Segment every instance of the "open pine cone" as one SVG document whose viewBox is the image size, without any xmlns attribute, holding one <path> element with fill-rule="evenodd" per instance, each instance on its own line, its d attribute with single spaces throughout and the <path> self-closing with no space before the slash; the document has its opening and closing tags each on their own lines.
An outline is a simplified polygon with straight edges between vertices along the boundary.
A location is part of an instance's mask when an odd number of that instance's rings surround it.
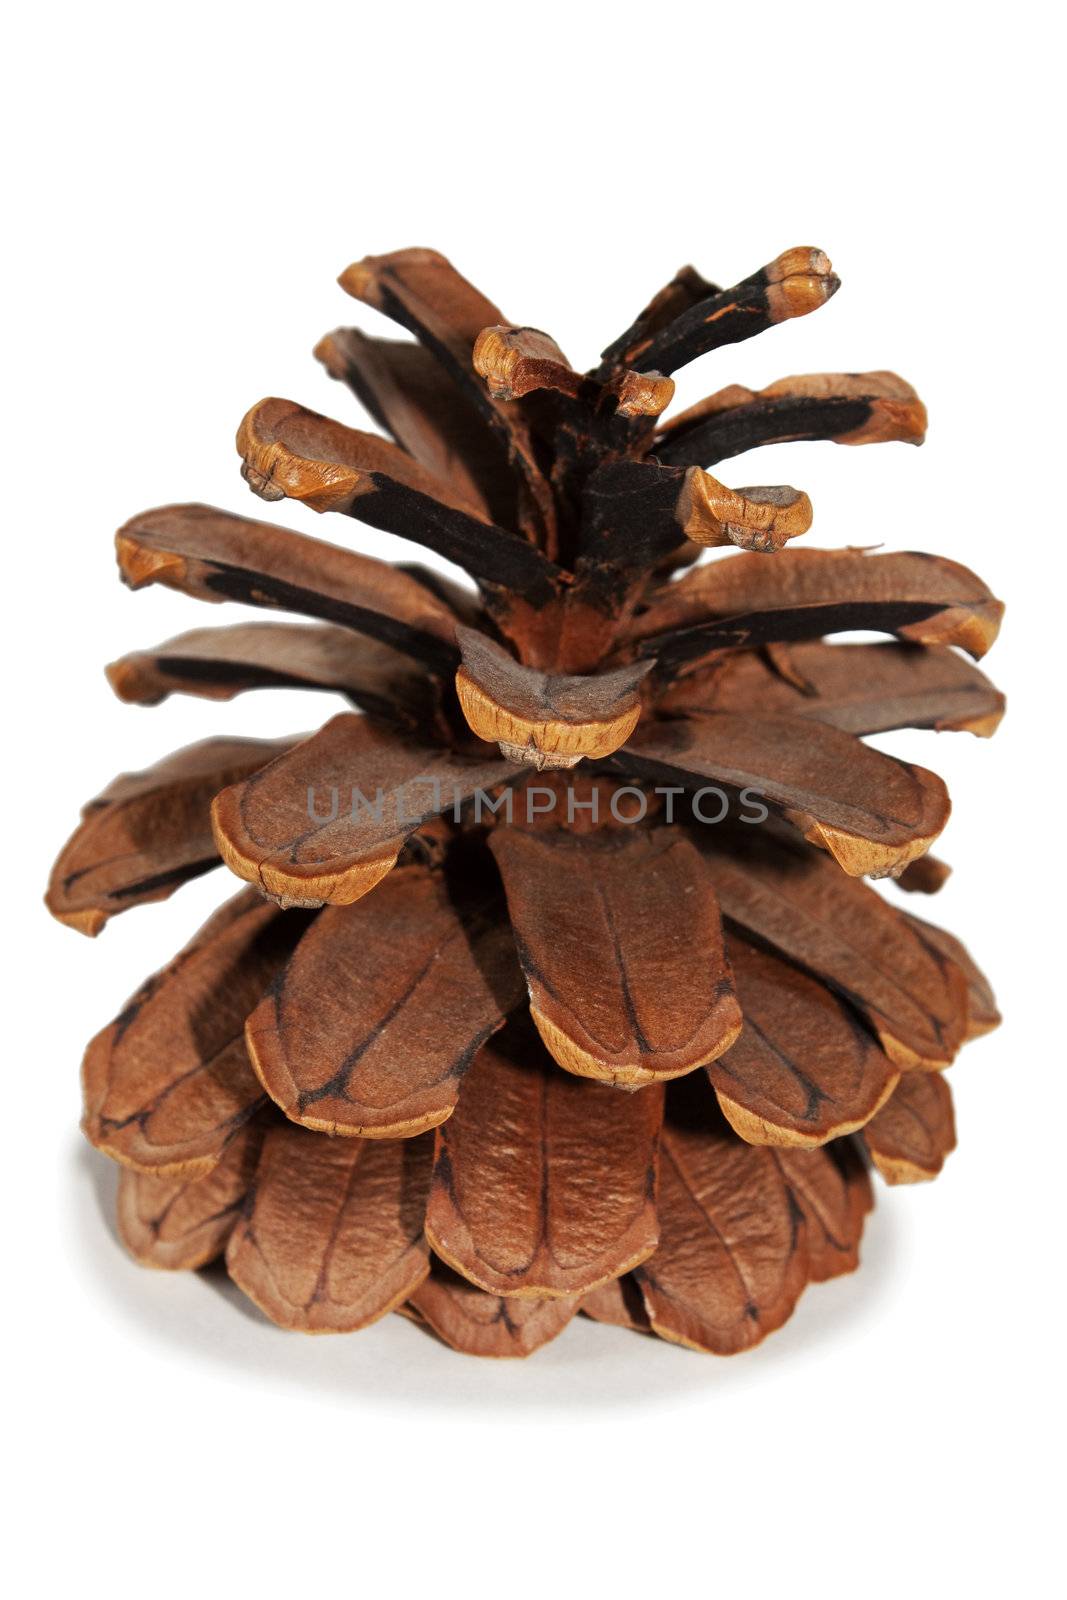
<svg viewBox="0 0 1067 1600">
<path fill-rule="evenodd" d="M 197 1267 L 224 1252 L 232 1278 L 277 1324 L 310 1331 L 350 1331 L 400 1309 L 466 1352 L 523 1356 L 557 1334 L 577 1310 L 715 1353 L 749 1348 L 788 1317 L 805 1284 L 853 1269 L 870 1196 L 867 1154 L 891 1183 L 934 1177 L 954 1142 L 952 1103 L 940 1069 L 998 1019 L 990 990 L 958 940 L 884 900 L 862 877 L 894 875 L 905 889 L 936 890 L 947 870 L 924 855 L 949 816 L 939 778 L 867 747 L 861 736 L 904 726 L 993 732 L 1004 701 L 955 646 L 978 658 L 994 640 L 1003 608 L 971 571 L 933 555 L 783 550 L 812 520 L 807 495 L 788 487 L 730 489 L 704 469 L 760 444 L 797 439 L 922 442 L 926 413 L 910 387 L 890 372 L 786 378 L 757 393 L 734 385 L 665 423 L 677 367 L 824 304 L 839 284 L 822 252 L 798 248 L 724 291 L 684 268 L 583 376 L 545 333 L 512 325 L 439 254 L 413 249 L 360 262 L 341 285 L 415 334 L 417 344 L 336 331 L 315 352 L 395 442 L 272 398 L 251 409 L 237 435 L 247 483 L 265 500 L 288 497 L 416 540 L 467 570 L 478 590 L 201 505 L 172 506 L 135 517 L 116 537 L 123 579 L 316 618 L 200 629 L 112 664 L 107 675 L 122 700 L 154 705 L 176 691 L 218 700 L 270 685 L 335 689 L 354 705 L 314 734 L 275 741 L 213 738 L 118 779 L 91 805 L 57 862 L 47 900 L 56 917 L 91 935 L 113 914 L 163 897 L 221 861 L 246 883 L 87 1049 L 84 1131 L 123 1166 L 119 1225 L 133 1254 L 155 1267 Z M 887 633 L 892 642 L 829 645 L 824 636 L 855 629 Z M 742 549 L 678 575 L 703 546 Z"/>
</svg>

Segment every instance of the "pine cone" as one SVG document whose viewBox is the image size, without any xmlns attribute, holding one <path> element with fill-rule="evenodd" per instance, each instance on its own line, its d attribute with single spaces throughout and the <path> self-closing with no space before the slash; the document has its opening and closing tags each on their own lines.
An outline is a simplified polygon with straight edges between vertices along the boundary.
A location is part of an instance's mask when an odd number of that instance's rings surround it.
<svg viewBox="0 0 1067 1600">
<path fill-rule="evenodd" d="M 728 488 L 705 469 L 760 444 L 797 439 L 922 442 L 926 413 L 911 387 L 889 372 L 788 378 L 756 392 L 733 385 L 665 423 L 676 368 L 823 304 L 839 285 L 821 251 L 796 248 L 729 290 L 683 269 L 583 376 L 544 332 L 512 325 L 438 254 L 417 249 L 365 260 L 342 274 L 343 287 L 417 336 L 404 343 L 338 330 L 316 352 L 394 442 L 273 398 L 252 408 L 237 435 L 245 479 L 263 499 L 289 498 L 414 539 L 467 570 L 478 590 L 202 505 L 172 506 L 135 517 L 116 537 L 123 580 L 315 618 L 200 629 L 112 664 L 107 675 L 122 700 L 153 705 L 175 692 L 222 700 L 268 685 L 335 689 L 356 706 L 301 740 L 210 739 L 115 781 L 90 807 L 56 864 L 47 903 L 59 919 L 94 935 L 113 914 L 164 897 L 221 861 L 247 884 L 89 1045 L 84 1067 L 86 1135 L 123 1166 L 119 1206 L 124 1241 L 148 1265 L 193 1268 L 224 1252 L 231 1277 L 279 1325 L 310 1331 L 351 1331 L 399 1309 L 462 1351 L 523 1356 L 556 1335 L 577 1311 L 715 1353 L 749 1348 L 788 1317 L 805 1284 L 853 1269 L 870 1197 L 868 1155 L 891 1184 L 935 1176 L 954 1141 L 952 1102 L 941 1072 L 965 1040 L 997 1024 L 991 992 L 962 945 L 861 882 L 870 875 L 932 893 L 948 871 L 925 854 L 949 816 L 938 777 L 868 748 L 861 736 L 905 726 L 993 732 L 1004 700 L 955 647 L 979 658 L 994 640 L 1003 608 L 971 571 L 931 555 L 782 550 L 811 523 L 809 498 L 793 487 Z M 891 643 L 828 644 L 824 636 L 859 628 L 892 635 Z M 703 546 L 741 549 L 682 573 Z"/>
</svg>

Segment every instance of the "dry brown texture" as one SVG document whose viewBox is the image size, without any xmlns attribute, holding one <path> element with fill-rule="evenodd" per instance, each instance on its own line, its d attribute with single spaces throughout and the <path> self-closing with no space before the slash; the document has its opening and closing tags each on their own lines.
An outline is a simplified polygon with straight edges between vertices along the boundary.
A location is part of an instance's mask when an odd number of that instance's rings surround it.
<svg viewBox="0 0 1067 1600">
<path fill-rule="evenodd" d="M 466 373 L 470 368 L 470 356 L 479 332 L 485 327 L 504 322 L 498 308 L 458 273 L 442 254 L 431 249 L 415 247 L 367 257 L 347 267 L 338 280 L 347 293 L 407 326 L 413 332 L 425 335 L 424 343 L 442 357 L 447 357 Z"/>
<path fill-rule="evenodd" d="M 288 497 L 321 512 L 343 512 L 387 533 L 402 534 L 464 568 L 484 589 L 502 596 L 515 589 L 535 596 L 543 605 L 552 599 L 560 575 L 550 560 L 525 539 L 474 514 L 464 498 L 433 477 L 401 448 L 374 434 L 363 434 L 288 400 L 262 400 L 244 418 L 236 437 L 247 485 L 266 502 Z"/>
<path fill-rule="evenodd" d="M 745 1023 L 736 1044 L 706 1068 L 728 1122 L 743 1139 L 758 1144 L 814 1147 L 855 1130 L 870 1119 L 894 1089 L 900 1075 L 849 1005 L 819 982 L 792 965 L 734 935 L 726 943 Z"/>
<path fill-rule="evenodd" d="M 489 393 L 497 400 L 514 400 L 541 389 L 555 390 L 575 400 L 592 389 L 591 380 L 574 370 L 550 335 L 530 327 L 495 326 L 483 328 L 475 342 L 471 358 L 475 371 L 485 380 Z M 616 415 L 628 418 L 659 415 L 673 399 L 674 381 L 657 373 L 640 373 L 623 369 L 613 373 L 602 388 L 599 401 L 608 395 L 615 401 Z"/>
<path fill-rule="evenodd" d="M 873 1206 L 873 1192 L 864 1164 L 856 1153 L 853 1141 L 844 1139 L 817 1150 L 781 1149 L 775 1154 L 796 1203 L 804 1216 L 806 1250 L 809 1281 L 818 1282 L 855 1270 L 859 1263 L 859 1246 L 865 1218 Z"/>
<path fill-rule="evenodd" d="M 598 670 L 617 640 L 620 625 L 618 617 L 595 605 L 580 584 L 561 592 L 551 604 L 533 604 L 519 588 L 502 604 L 489 604 L 492 620 L 526 665 L 552 673 L 583 674 Z"/>
<path fill-rule="evenodd" d="M 673 400 L 675 389 L 674 380 L 656 372 L 639 373 L 622 369 L 611 376 L 604 387 L 604 395 L 614 397 L 617 416 L 623 418 L 658 417 Z"/>
<path fill-rule="evenodd" d="M 244 1213 L 229 1239 L 226 1259 L 231 1277 L 270 1319 L 281 1326 L 306 1332 L 346 1332 L 372 1323 L 406 1299 L 427 1275 L 430 1263 L 422 1228 L 432 1153 L 429 1138 L 395 1141 L 331 1140 L 292 1126 L 272 1127 L 267 1134 Z"/>
<path fill-rule="evenodd" d="M 456 634 L 463 661 L 455 681 L 460 704 L 471 729 L 482 739 L 499 743 L 505 756 L 539 767 L 571 767 L 581 759 L 607 756 L 625 742 L 636 726 L 641 710 L 637 688 L 651 664 L 641 663 L 592 676 L 550 675 L 522 665 L 499 646 L 475 630 L 459 627 Z"/>
<path fill-rule="evenodd" d="M 923 443 L 927 424 L 926 410 L 913 388 L 890 371 L 852 374 L 811 374 L 781 379 L 756 392 L 735 383 L 669 419 L 655 440 L 655 451 L 665 463 L 709 465 L 759 446 L 793 440 L 828 439 L 847 445 L 900 441 L 916 445 Z"/>
<path fill-rule="evenodd" d="M 771 639 L 803 639 L 834 631 L 864 628 L 893 632 L 915 643 L 960 646 L 977 659 L 990 648 L 999 630 L 1004 607 L 970 570 L 944 558 L 918 553 L 871 554 L 860 550 L 789 550 L 771 564 L 751 553 L 732 556 L 704 565 L 662 589 L 635 624 L 634 635 L 643 639 L 657 636 L 656 653 L 663 659 L 664 645 L 658 637 L 670 631 L 710 628 L 705 649 L 695 631 L 687 641 L 693 652 L 685 659 L 691 668 L 711 648 L 738 647 Z M 759 624 L 759 616 L 770 613 L 773 624 Z M 714 627 L 730 618 L 731 628 Z"/>
<path fill-rule="evenodd" d="M 499 1359 L 526 1357 L 556 1337 L 573 1317 L 579 1306 L 579 1296 L 538 1300 L 492 1295 L 478 1288 L 440 1262 L 433 1259 L 430 1274 L 411 1296 L 408 1306 L 451 1348 L 463 1353 Z"/>
<path fill-rule="evenodd" d="M 905 1076 L 888 1102 L 863 1131 L 863 1139 L 879 1172 L 890 1185 L 931 1180 L 940 1172 L 946 1158 L 957 1145 L 952 1095 L 948 1085 L 941 1074 L 913 1073 Z"/>
<path fill-rule="evenodd" d="M 457 1110 L 437 1131 L 435 1166 L 425 1223 L 434 1251 L 467 1278 L 490 1292 L 533 1299 L 580 1293 L 629 1269 L 652 1253 L 658 1240 L 654 1200 L 663 1090 L 652 1088 L 637 1094 L 621 1094 L 605 1086 L 577 1081 L 559 1072 L 525 1025 L 482 1049 L 467 1075 Z"/>
<path fill-rule="evenodd" d="M 757 487 L 732 490 L 696 466 L 686 472 L 677 508 L 678 523 L 686 537 L 701 546 L 737 545 L 747 550 L 766 553 L 780 550 L 787 541 L 807 532 L 813 520 L 812 506 L 807 494 L 790 486 Z"/>
<path fill-rule="evenodd" d="M 221 1254 L 234 1227 L 257 1166 L 264 1129 L 254 1124 L 241 1130 L 216 1166 L 200 1177 L 159 1177 L 125 1168 L 120 1175 L 117 1208 L 118 1233 L 129 1251 L 142 1265 L 169 1270 L 187 1270 L 201 1267 Z"/>
<path fill-rule="evenodd" d="M 612 355 L 643 371 L 654 370 L 670 373 L 708 351 L 754 336 L 774 324 L 819 309 L 836 291 L 840 284 L 825 253 L 814 247 L 794 247 L 731 288 L 719 290 L 707 284 L 708 296 L 691 301 L 693 278 L 677 287 L 683 291 L 672 295 L 665 306 L 674 316 L 654 316 L 655 328 L 647 325 L 633 329 L 635 336 L 611 347 Z"/>
<path fill-rule="evenodd" d="M 436 479 L 396 445 L 377 436 L 357 431 L 283 399 L 263 400 L 245 416 L 237 435 L 237 448 L 243 459 L 242 471 L 251 489 L 263 499 L 293 498 L 320 512 L 343 512 L 385 531 L 411 538 L 466 569 L 483 588 L 501 597 L 510 590 L 525 591 L 544 605 L 553 598 L 559 572 L 544 554 L 517 534 L 488 522 L 445 482 Z"/>
<path fill-rule="evenodd" d="M 110 917 L 135 906 L 168 898 L 182 884 L 215 866 L 220 856 L 211 833 L 210 808 L 217 790 L 250 774 L 290 748 L 292 741 L 222 738 L 205 740 L 173 753 L 142 772 L 123 774 L 83 808 L 83 820 L 55 861 L 45 899 L 54 917 L 88 936 L 98 935 Z"/>
<path fill-rule="evenodd" d="M 945 861 L 928 854 L 909 865 L 896 879 L 896 886 L 906 892 L 932 895 L 938 893 L 951 874 L 952 869 Z"/>
<path fill-rule="evenodd" d="M 512 517 L 516 493 L 504 453 L 488 433 L 474 407 L 459 394 L 431 352 L 415 342 L 371 338 L 356 329 L 344 327 L 323 338 L 314 352 L 333 378 L 346 382 L 375 420 L 430 474 L 450 487 L 453 498 L 488 521 Z"/>
<path fill-rule="evenodd" d="M 247 1039 L 256 1071 L 269 1094 L 291 1118 L 323 1133 L 392 1138 L 410 1136 L 434 1125 L 453 1112 L 463 1077 L 477 1049 L 522 1000 L 522 983 L 509 930 L 495 899 L 472 883 L 451 896 L 442 875 L 410 866 L 398 870 L 366 902 L 326 909 L 299 945 L 286 971 L 248 1020 Z"/>
<path fill-rule="evenodd" d="M 306 917 L 285 917 L 251 890 L 245 890 L 218 910 L 170 965 L 147 981 L 114 1021 L 91 1041 L 83 1062 L 84 1133 L 98 1147 L 130 1168 L 189 1179 L 207 1173 L 264 1099 L 243 1043 L 245 1019 L 283 966 L 306 925 Z"/>
<path fill-rule="evenodd" d="M 777 1149 L 776 1160 L 798 1215 L 803 1221 L 803 1252 L 808 1283 L 817 1283 L 857 1269 L 864 1220 L 874 1201 L 867 1172 L 847 1138 L 821 1150 Z M 728 1294 L 715 1290 L 715 1278 L 709 1276 L 702 1287 L 705 1291 L 687 1304 L 670 1304 L 670 1297 L 685 1293 L 685 1277 L 675 1264 L 667 1270 L 667 1283 L 644 1297 L 635 1273 L 601 1285 L 582 1299 L 582 1312 L 594 1320 L 641 1333 L 653 1332 L 645 1299 L 671 1317 L 679 1333 L 685 1329 L 686 1337 L 677 1342 L 691 1342 L 701 1349 L 715 1349 L 712 1339 L 722 1338 L 716 1322 L 729 1306 Z M 689 1216 L 689 1237 L 697 1264 L 709 1253 L 709 1242 L 693 1212 Z M 715 1266 L 721 1266 L 720 1255 L 711 1250 Z M 695 1190 L 690 1199 L 698 1206 L 701 1196 Z M 697 1339 L 688 1338 L 696 1329 Z"/>
<path fill-rule="evenodd" d="M 336 690 L 346 694 L 364 709 L 413 728 L 434 723 L 439 695 L 435 680 L 415 670 L 408 657 L 377 641 L 337 626 L 275 623 L 245 623 L 190 631 L 149 650 L 131 653 L 106 667 L 108 679 L 118 698 L 131 703 L 155 706 L 175 692 L 213 700 L 228 700 L 247 690 L 270 687 Z"/>
<path fill-rule="evenodd" d="M 490 842 L 502 873 L 519 954 L 530 990 L 532 1015 L 552 1056 L 568 1071 L 625 1085 L 645 1084 L 683 1074 L 720 1054 L 736 1037 L 741 1020 L 724 951 L 717 904 L 708 874 L 695 849 L 682 837 L 630 827 L 594 835 L 497 829 Z"/>
<path fill-rule="evenodd" d="M 597 597 L 603 606 L 625 617 L 632 602 L 640 597 L 650 571 L 676 561 L 685 541 L 708 546 L 738 545 L 766 555 L 809 528 L 813 511 L 806 495 L 788 486 L 731 489 L 698 468 L 664 465 L 655 459 L 613 458 L 610 454 L 583 477 L 580 493 L 581 518 L 577 555 L 578 589 Z"/>
<path fill-rule="evenodd" d="M 554 389 L 574 397 L 579 394 L 584 380 L 572 367 L 556 342 L 547 334 L 535 328 L 501 325 L 484 327 L 479 333 L 472 349 L 472 365 L 495 399 L 508 401 L 519 398 L 535 390 Z"/>
<path fill-rule="evenodd" d="M 411 655 L 431 667 L 448 669 L 453 662 L 455 614 L 449 606 L 413 577 L 387 563 L 303 535 L 194 503 L 164 507 L 133 518 L 115 535 L 118 560 L 123 579 L 135 590 L 156 582 L 206 601 L 236 600 L 248 604 L 285 609 L 364 632 Z"/>
<path fill-rule="evenodd" d="M 802 1223 L 796 1213 L 781 1169 L 772 1151 L 743 1144 L 723 1125 L 715 1126 L 713 1105 L 703 1120 L 694 1115 L 666 1123 L 662 1135 L 658 1211 L 661 1237 L 654 1257 L 635 1272 L 654 1331 L 670 1341 L 719 1354 L 731 1354 L 754 1345 L 788 1319 L 807 1278 Z"/>
<path fill-rule="evenodd" d="M 826 723 L 856 736 L 906 727 L 929 728 L 938 731 L 968 731 L 987 738 L 995 731 L 1004 713 L 1004 697 L 979 670 L 951 649 L 903 644 L 832 644 L 812 642 L 772 648 L 773 662 L 764 653 L 752 651 L 730 655 L 717 666 L 681 679 L 665 696 L 660 708 L 695 715 L 710 711 L 784 715 Z"/>
<path fill-rule="evenodd" d="M 675 1093 L 663 1131 L 659 1198 L 660 1242 L 654 1257 L 634 1271 L 652 1327 L 661 1337 L 698 1349 L 726 1355 L 753 1346 L 787 1319 L 806 1283 L 855 1269 L 864 1217 L 872 1202 L 866 1176 L 853 1158 L 837 1156 L 837 1148 L 773 1151 L 741 1143 L 703 1107 L 686 1084 Z"/>
<path fill-rule="evenodd" d="M 771 320 L 777 322 L 808 314 L 822 306 L 838 290 L 839 282 L 825 253 L 815 247 L 792 247 L 763 269 L 768 281 L 767 299 Z"/>
<path fill-rule="evenodd" d="M 541 541 L 550 555 L 554 553 L 556 519 L 550 489 L 536 461 L 529 423 L 517 405 L 492 398 L 473 366 L 473 348 L 482 329 L 507 322 L 499 309 L 458 273 L 444 255 L 429 249 L 413 248 L 365 258 L 347 268 L 338 279 L 347 292 L 412 331 L 441 364 L 462 395 L 472 402 L 503 447 L 519 485 L 518 522 L 527 537 Z"/>
<path fill-rule="evenodd" d="M 948 970 L 957 969 L 963 976 L 967 989 L 967 1024 L 965 1038 L 969 1040 L 982 1036 L 998 1027 L 1002 1019 L 989 981 L 961 941 L 949 932 L 911 914 L 905 914 L 906 921 L 923 943 Z"/>
<path fill-rule="evenodd" d="M 596 1321 L 646 1334 L 652 1331 L 650 1322 L 639 1287 L 632 1275 L 628 1274 L 599 1286 L 583 1297 L 581 1307 L 583 1313 Z"/>
<path fill-rule="evenodd" d="M 641 343 L 670 325 L 683 312 L 720 291 L 718 286 L 707 280 L 691 264 L 682 267 L 666 285 L 655 293 L 627 330 L 610 344 L 602 353 L 603 365 L 598 374 L 615 369 L 627 350 L 638 347 Z"/>
<path fill-rule="evenodd" d="M 893 1179 L 930 1175 L 952 1138 L 943 1083 L 929 1072 L 998 1017 L 989 987 L 959 942 L 890 906 L 847 874 L 903 872 L 905 887 L 936 888 L 940 873 L 917 863 L 949 811 L 939 779 L 859 745 L 858 736 L 903 726 L 994 731 L 1004 699 L 947 645 L 981 654 L 995 636 L 1002 607 L 971 572 L 931 557 L 780 550 L 812 521 L 808 496 L 790 487 L 731 489 L 703 469 L 760 445 L 790 439 L 920 442 L 926 415 L 912 389 L 890 373 L 818 375 L 723 391 L 662 425 L 676 367 L 825 303 L 838 283 L 823 252 L 803 246 L 725 290 L 684 268 L 612 345 L 594 374 L 576 373 L 550 336 L 513 324 L 434 251 L 406 250 L 350 267 L 344 286 L 416 335 L 417 345 L 338 330 L 316 352 L 391 441 L 277 399 L 252 407 L 239 434 L 249 484 L 269 500 L 286 495 L 420 542 L 467 571 L 470 587 L 196 505 L 149 511 L 118 534 L 125 580 L 314 617 L 314 627 L 271 622 L 197 631 L 112 664 L 117 693 L 146 705 L 179 691 L 219 700 L 262 685 L 334 689 L 364 709 L 228 775 L 204 770 L 196 804 L 175 804 L 171 771 L 122 779 L 81 831 L 53 910 L 90 929 L 126 898 L 153 898 L 218 858 L 282 906 L 328 907 L 313 917 L 243 893 L 92 1044 L 86 1061 L 87 1132 L 115 1157 L 150 1169 L 123 1176 L 119 1215 L 130 1248 L 155 1265 L 194 1265 L 228 1244 L 232 1277 L 278 1323 L 308 1330 L 349 1330 L 396 1308 L 459 1349 L 497 1357 L 525 1355 L 557 1334 L 581 1304 L 591 1317 L 713 1351 L 745 1349 L 784 1320 L 805 1284 L 854 1268 L 871 1184 L 848 1130 L 860 1128 Z M 697 790 L 720 787 L 731 814 L 722 827 L 698 826 Z M 896 635 L 906 643 L 832 647 L 823 638 L 858 628 Z M 676 581 L 704 544 L 748 547 Z M 588 761 L 575 790 L 530 768 Z M 745 828 L 754 789 L 782 818 Z M 650 783 L 668 785 L 634 827 Z M 556 810 L 533 816 L 538 779 Z M 507 761 L 488 761 L 478 736 L 502 745 Z M 164 858 L 154 877 L 137 852 Z M 252 1153 L 267 1139 L 247 1194 Z"/>
<path fill-rule="evenodd" d="M 966 980 L 956 964 L 937 959 L 904 915 L 865 885 L 846 877 L 827 856 L 768 842 L 732 841 L 728 849 L 709 828 L 698 839 L 708 859 L 721 907 L 726 917 L 810 971 L 852 1003 L 873 1028 L 890 1060 L 902 1068 L 941 1068 L 951 1062 L 964 1038 L 968 1008 Z"/>
<path fill-rule="evenodd" d="M 946 824 L 950 808 L 946 787 L 935 774 L 874 751 L 834 727 L 785 717 L 714 711 L 691 721 L 643 724 L 623 754 L 629 765 L 645 777 L 674 776 L 692 789 L 721 783 L 736 791 L 750 790 L 781 810 L 809 840 L 828 850 L 849 876 L 882 875 L 898 870 L 927 850 Z"/>
<path fill-rule="evenodd" d="M 472 515 L 466 497 L 455 493 L 448 482 L 425 469 L 402 448 L 376 435 L 351 428 L 288 400 L 273 398 L 262 401 L 247 413 L 237 435 L 237 448 L 243 459 L 243 475 L 256 494 L 268 502 L 286 498 L 300 501 L 319 513 L 330 510 L 362 514 L 356 502 L 379 493 L 383 482 Z"/>
<path fill-rule="evenodd" d="M 854 400 L 859 399 L 870 402 L 872 415 L 862 428 L 836 436 L 836 442 L 850 445 L 894 441 L 921 444 L 925 438 L 927 419 L 926 409 L 911 385 L 891 371 L 877 371 L 867 373 L 813 374 L 777 380 L 758 393 L 764 399 L 799 398 L 823 401 L 830 399 Z"/>
<path fill-rule="evenodd" d="M 222 790 L 214 802 L 211 815 L 218 848 L 230 870 L 286 904 L 350 904 L 369 891 L 392 868 L 405 838 L 425 819 L 454 808 L 472 792 L 503 782 L 517 769 L 512 764 L 466 759 L 447 750 L 424 746 L 352 714 L 342 714 L 257 775 L 257 781 Z"/>
</svg>

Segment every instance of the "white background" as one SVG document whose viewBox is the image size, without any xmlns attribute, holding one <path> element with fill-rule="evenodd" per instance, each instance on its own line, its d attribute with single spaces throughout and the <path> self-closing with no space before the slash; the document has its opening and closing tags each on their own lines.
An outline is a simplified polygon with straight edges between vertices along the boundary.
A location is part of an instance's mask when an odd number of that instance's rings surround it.
<svg viewBox="0 0 1067 1600">
<path fill-rule="evenodd" d="M 565 1593 L 883 1595 L 1052 1590 L 1061 1550 L 1053 1500 L 1062 1328 L 1060 961 L 1062 693 L 1054 685 L 1064 571 L 1058 460 L 1065 256 L 1052 228 L 1062 197 L 1052 163 L 1061 94 L 1044 6 L 747 6 L 186 4 L 23 6 L 6 31 L 3 445 L 8 869 L 4 1284 L 9 1298 L 6 1436 L 15 1464 L 15 1542 L 25 1569 L 13 1592 L 210 1593 Z M 746 459 L 735 482 L 797 482 L 815 501 L 814 543 L 930 549 L 973 565 L 1009 603 L 1008 623 L 986 667 L 1010 694 L 1010 715 L 995 741 L 903 734 L 882 743 L 945 774 L 957 808 L 940 849 L 957 870 L 942 896 L 913 908 L 960 931 L 993 976 L 1008 1023 L 953 1068 L 961 1145 L 937 1184 L 879 1194 L 859 1275 L 808 1292 L 792 1322 L 753 1354 L 717 1361 L 582 1321 L 526 1364 L 481 1363 L 453 1355 L 395 1317 L 360 1335 L 318 1341 L 276 1331 L 211 1279 L 146 1273 L 126 1260 L 110 1229 L 111 1169 L 79 1143 L 77 1068 L 84 1042 L 205 917 L 224 887 L 212 876 L 117 922 L 93 945 L 46 919 L 39 902 L 49 863 L 84 800 L 112 776 L 209 732 L 286 733 L 325 719 L 328 697 L 254 694 L 222 706 L 177 698 L 150 713 L 114 702 L 99 668 L 121 652 L 222 617 L 160 588 L 130 596 L 115 578 L 110 534 L 129 514 L 174 499 L 205 499 L 390 555 L 411 550 L 359 525 L 248 501 L 231 440 L 246 407 L 273 392 L 360 423 L 354 403 L 310 358 L 317 337 L 346 320 L 377 326 L 333 281 L 350 259 L 414 243 L 442 248 L 515 319 L 547 327 L 584 366 L 683 261 L 728 284 L 796 243 L 825 247 L 845 285 L 830 307 L 683 371 L 679 399 L 801 371 L 892 367 L 917 384 L 932 413 L 926 448 L 794 445 Z"/>
</svg>

